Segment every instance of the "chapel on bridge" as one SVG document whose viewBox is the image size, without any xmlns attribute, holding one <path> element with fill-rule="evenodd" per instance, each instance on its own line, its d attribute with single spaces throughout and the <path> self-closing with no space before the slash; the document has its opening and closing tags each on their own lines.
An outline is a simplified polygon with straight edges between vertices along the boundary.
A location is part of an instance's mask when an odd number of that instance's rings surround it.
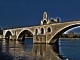
<svg viewBox="0 0 80 60">
<path fill-rule="evenodd" d="M 55 18 L 51 19 L 48 17 L 48 13 L 46 12 L 44 12 L 43 15 L 43 19 L 41 21 L 41 25 L 52 24 L 52 23 L 56 23 L 60 22 L 59 19 L 60 18 Z"/>
</svg>

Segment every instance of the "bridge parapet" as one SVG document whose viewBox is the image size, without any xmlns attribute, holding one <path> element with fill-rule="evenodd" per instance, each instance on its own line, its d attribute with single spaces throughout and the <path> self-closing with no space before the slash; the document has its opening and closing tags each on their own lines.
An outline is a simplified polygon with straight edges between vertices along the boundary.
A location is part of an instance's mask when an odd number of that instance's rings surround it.
<svg viewBox="0 0 80 60">
<path fill-rule="evenodd" d="M 52 32 L 50 34 L 46 34 L 46 38 L 48 43 L 50 42 L 53 37 L 58 36 L 59 36 L 63 33 L 69 29 L 77 26 L 80 25 L 80 21 L 76 21 L 72 22 L 60 23 L 54 24 L 56 25 L 52 24 L 50 25 L 52 28 Z M 58 37 L 57 37 L 55 38 L 60 38 Z"/>
</svg>

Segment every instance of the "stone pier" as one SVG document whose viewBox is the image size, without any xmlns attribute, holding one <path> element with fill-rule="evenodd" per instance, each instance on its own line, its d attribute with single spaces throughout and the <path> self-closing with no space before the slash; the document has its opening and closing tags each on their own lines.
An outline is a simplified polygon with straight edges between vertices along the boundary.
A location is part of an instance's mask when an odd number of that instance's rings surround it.
<svg viewBox="0 0 80 60">
<path fill-rule="evenodd" d="M 16 38 L 16 36 L 15 35 L 11 35 L 9 39 L 11 40 L 15 40 Z"/>
<path fill-rule="evenodd" d="M 34 35 L 33 38 L 33 43 L 46 43 L 46 36 L 44 35 Z"/>
</svg>

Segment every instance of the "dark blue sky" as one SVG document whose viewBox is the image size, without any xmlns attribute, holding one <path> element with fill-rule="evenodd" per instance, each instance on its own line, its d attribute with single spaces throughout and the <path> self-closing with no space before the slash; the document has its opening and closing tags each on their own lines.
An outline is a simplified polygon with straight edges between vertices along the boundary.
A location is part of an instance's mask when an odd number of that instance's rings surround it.
<svg viewBox="0 0 80 60">
<path fill-rule="evenodd" d="M 48 12 L 49 16 L 49 17 L 53 18 L 60 17 L 62 22 L 64 21 L 68 21 L 78 19 L 80 19 L 80 0 L 0 0 L 0 26 L 3 28 L 16 27 L 27 26 L 36 25 L 40 24 L 40 19 L 41 21 L 42 17 L 44 11 Z M 78 33 L 80 29 L 76 29 L 75 28 L 75 32 L 77 30 Z"/>
</svg>

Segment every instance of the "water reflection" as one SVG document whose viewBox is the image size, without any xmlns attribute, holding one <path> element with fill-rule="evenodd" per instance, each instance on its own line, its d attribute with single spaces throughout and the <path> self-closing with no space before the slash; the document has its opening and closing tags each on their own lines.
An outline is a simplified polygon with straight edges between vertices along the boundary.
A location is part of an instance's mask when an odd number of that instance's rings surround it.
<svg viewBox="0 0 80 60">
<path fill-rule="evenodd" d="M 8 55 L 12 57 L 13 58 L 9 60 L 60 60 L 59 56 L 60 58 L 59 53 L 59 49 L 57 45 L 53 44 L 54 45 L 42 44 L 29 44 L 29 41 L 27 45 L 27 43 L 25 40 L 24 44 L 22 44 L 17 41 L 10 41 L 12 40 L 8 41 L 4 40 L 2 42 L 2 53 L 6 53 Z M 9 58 L 8 56 L 7 58 Z"/>
<path fill-rule="evenodd" d="M 12 60 L 13 58 L 11 54 L 9 53 L 5 53 L 9 51 L 7 50 L 9 49 L 5 48 L 6 52 L 3 53 L 3 45 L 2 47 L 3 43 L 2 42 L 4 41 L 0 40 L 0 60 Z"/>
</svg>

